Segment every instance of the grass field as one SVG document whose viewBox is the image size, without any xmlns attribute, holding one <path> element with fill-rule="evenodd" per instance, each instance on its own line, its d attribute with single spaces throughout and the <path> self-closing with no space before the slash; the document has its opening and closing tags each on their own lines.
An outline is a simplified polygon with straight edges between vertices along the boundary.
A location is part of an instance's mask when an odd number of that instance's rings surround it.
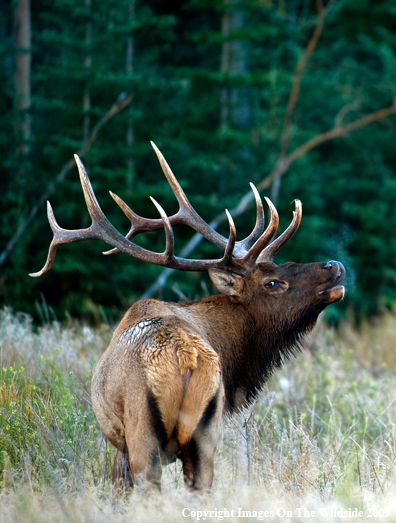
<svg viewBox="0 0 396 523">
<path fill-rule="evenodd" d="M 391 314 L 356 331 L 347 324 L 334 331 L 321 322 L 307 341 L 305 350 L 272 377 L 255 406 L 240 415 L 224 421 L 216 459 L 214 488 L 210 494 L 193 495 L 184 489 L 180 465 L 171 465 L 164 469 L 162 494 L 135 492 L 127 498 L 118 496 L 111 489 L 112 446 L 103 439 L 90 405 L 89 389 L 93 366 L 111 338 L 111 328 L 105 325 L 97 330 L 71 322 L 64 326 L 52 322 L 34 331 L 30 317 L 3 309 L 0 317 L 0 523 L 41 522 L 218 521 L 396 521 L 396 316 Z"/>
</svg>

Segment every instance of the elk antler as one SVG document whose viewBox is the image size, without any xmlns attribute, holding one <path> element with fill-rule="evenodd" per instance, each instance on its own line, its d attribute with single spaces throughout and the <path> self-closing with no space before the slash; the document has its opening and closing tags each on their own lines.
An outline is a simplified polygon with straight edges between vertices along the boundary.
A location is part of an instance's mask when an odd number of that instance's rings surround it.
<svg viewBox="0 0 396 523">
<path fill-rule="evenodd" d="M 45 265 L 41 271 L 29 275 L 38 278 L 52 267 L 58 245 L 94 239 L 102 240 L 114 248 L 104 254 L 121 251 L 134 257 L 153 264 L 185 271 L 206 271 L 211 268 L 219 268 L 243 275 L 249 273 L 257 262 L 272 259 L 281 246 L 293 235 L 301 219 L 301 204 L 296 200 L 296 212 L 292 223 L 284 233 L 274 242 L 270 242 L 277 230 L 279 222 L 277 211 L 271 201 L 266 198 L 272 217 L 267 228 L 263 233 L 264 223 L 264 213 L 261 199 L 256 188 L 250 183 L 255 197 L 257 210 L 256 224 L 251 234 L 242 241 L 236 242 L 236 230 L 231 216 L 226 209 L 231 234 L 228 239 L 219 234 L 202 219 L 192 207 L 161 153 L 152 143 L 166 177 L 179 203 L 179 212 L 169 218 L 160 205 L 152 197 L 151 199 L 159 212 L 162 219 L 149 219 L 141 217 L 132 211 L 122 199 L 110 192 L 112 197 L 131 221 L 131 229 L 125 237 L 109 222 L 100 207 L 85 169 L 80 159 L 75 156 L 85 199 L 92 223 L 88 229 L 70 230 L 63 229 L 57 224 L 51 205 L 47 202 L 48 219 L 54 235 Z M 223 258 L 216 260 L 190 260 L 174 256 L 174 238 L 172 226 L 178 223 L 186 224 L 216 245 L 225 249 Z M 131 239 L 139 233 L 161 229 L 165 229 L 166 247 L 164 253 L 156 253 L 145 249 L 133 243 Z"/>
<path fill-rule="evenodd" d="M 282 246 L 294 235 L 298 228 L 301 222 L 302 216 L 302 205 L 300 200 L 295 200 L 295 211 L 293 211 L 293 219 L 291 223 L 288 227 L 279 237 L 264 248 L 261 253 L 258 257 L 256 263 L 267 261 L 272 261 L 275 256 Z"/>
<path fill-rule="evenodd" d="M 186 225 L 198 232 L 209 241 L 219 247 L 224 249 L 227 245 L 228 239 L 221 235 L 211 227 L 202 219 L 191 205 L 176 178 L 162 154 L 155 144 L 150 142 L 158 158 L 163 171 L 172 190 L 179 204 L 179 211 L 174 215 L 169 218 L 171 225 L 180 224 Z M 125 237 L 131 241 L 137 234 L 163 228 L 163 221 L 160 219 L 150 219 L 139 216 L 133 211 L 129 207 L 124 201 L 115 194 L 110 192 L 111 196 L 121 208 L 126 216 L 131 222 L 131 228 Z M 234 252 L 234 256 L 238 257 L 242 257 L 246 254 L 248 250 L 261 235 L 264 229 L 264 212 L 262 202 L 259 194 L 256 188 L 250 184 L 254 194 L 256 203 L 257 213 L 255 226 L 251 234 L 245 239 L 235 243 Z M 113 249 L 103 254 L 113 254 L 119 251 L 117 249 Z"/>
</svg>

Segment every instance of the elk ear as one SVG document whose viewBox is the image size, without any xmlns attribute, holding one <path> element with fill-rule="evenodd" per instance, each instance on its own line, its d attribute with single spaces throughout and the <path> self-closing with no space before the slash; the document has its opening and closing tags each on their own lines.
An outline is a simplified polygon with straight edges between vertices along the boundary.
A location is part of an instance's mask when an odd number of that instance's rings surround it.
<svg viewBox="0 0 396 523">
<path fill-rule="evenodd" d="M 236 274 L 231 273 L 218 269 L 209 269 L 209 275 L 213 283 L 219 292 L 226 295 L 230 295 L 238 297 L 242 294 L 244 283 L 243 277 Z"/>
</svg>

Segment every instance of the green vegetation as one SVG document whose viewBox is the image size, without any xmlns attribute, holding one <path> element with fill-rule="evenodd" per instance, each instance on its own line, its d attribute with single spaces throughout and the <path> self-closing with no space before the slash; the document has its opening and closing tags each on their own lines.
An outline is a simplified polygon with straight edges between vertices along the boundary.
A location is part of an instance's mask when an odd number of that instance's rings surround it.
<svg viewBox="0 0 396 523">
<path fill-rule="evenodd" d="M 0 0 L 0 306 L 0 396 L 0 523 L 66 522 L 183 521 L 182 508 L 244 507 L 248 510 L 307 507 L 353 506 L 367 510 L 376 506 L 392 513 L 381 521 L 395 521 L 396 391 L 396 262 L 395 90 L 396 80 L 396 9 L 394 0 L 117 0 L 43 0 L 36 2 Z M 277 204 L 283 229 L 290 221 L 295 197 L 304 201 L 302 228 L 279 254 L 276 263 L 339 259 L 347 269 L 346 300 L 325 312 L 328 322 L 340 325 L 336 332 L 323 322 L 309 339 L 307 349 L 272 377 L 256 405 L 239 416 L 225 422 L 216 458 L 214 492 L 198 499 L 185 492 L 179 463 L 164 469 L 164 496 L 135 492 L 128 500 L 115 496 L 110 481 L 113 450 L 104 440 L 90 407 L 90 374 L 111 336 L 111 324 L 150 287 L 162 270 L 121 255 L 102 257 L 104 245 L 92 242 L 60 247 L 52 270 L 42 278 L 32 279 L 26 275 L 43 267 L 51 237 L 43 202 L 49 197 L 60 226 L 76 230 L 90 225 L 75 167 L 67 166 L 74 153 L 80 151 L 101 206 L 112 223 L 125 235 L 129 225 L 107 193 L 114 190 L 141 216 L 158 217 L 148 195 L 157 199 L 170 216 L 177 206 L 148 141 L 158 144 L 198 213 L 208 222 L 227 208 L 234 209 L 252 181 Z M 193 298 L 212 291 L 204 274 L 173 273 L 155 294 L 162 299 Z M 136 243 L 158 253 L 165 248 L 163 231 L 136 237 Z M 239 239 L 248 235 L 254 225 L 254 206 L 235 218 Z M 221 253 L 204 241 L 190 255 L 196 258 L 218 257 Z M 176 255 L 188 242 L 192 231 L 176 229 Z M 218 232 L 229 234 L 223 222 Z"/>
<path fill-rule="evenodd" d="M 345 324 L 337 332 L 322 323 L 315 330 L 304 351 L 273 376 L 255 405 L 242 414 L 225 421 L 216 457 L 214 493 L 194 500 L 185 492 L 179 463 L 164 468 L 163 487 L 168 499 L 152 494 L 147 498 L 136 491 L 129 499 L 117 498 L 111 489 L 111 468 L 114 449 L 102 438 L 89 402 L 89 380 L 93 364 L 104 349 L 111 329 L 103 327 L 100 332 L 75 324 L 62 328 L 56 324 L 48 325 L 35 332 L 28 325 L 26 316 L 16 316 L 4 309 L 0 325 L 1 363 L 0 380 L 0 521 L 104 521 L 107 513 L 118 522 L 134 513 L 139 522 L 161 515 L 163 521 L 182 521 L 181 510 L 187 506 L 203 509 L 243 506 L 245 510 L 306 506 L 312 510 L 335 505 L 362 509 L 381 507 L 391 510 L 391 516 L 385 521 L 396 521 L 396 514 L 392 502 L 396 484 L 395 377 L 396 357 L 388 348 L 396 344 L 396 315 L 390 314 L 375 324 L 364 324 L 360 333 Z M 24 332 L 28 349 L 14 352 L 15 334 Z M 81 360 L 73 358 L 77 343 L 82 355 Z"/>
<path fill-rule="evenodd" d="M 2 366 L 0 371 L 0 468 L 3 477 L 8 474 L 25 482 L 27 478 L 39 489 L 39 485 L 59 484 L 64 476 L 72 478 L 76 486 L 81 483 L 85 484 L 89 475 L 94 483 L 104 479 L 108 473 L 108 461 L 98 458 L 102 455 L 97 449 L 107 446 L 102 437 L 98 436 L 98 427 L 90 403 L 89 391 L 91 374 L 87 368 L 81 371 L 82 359 L 77 363 L 65 364 L 65 359 L 73 354 L 74 346 L 65 346 L 67 341 L 73 339 L 73 330 L 69 327 L 67 335 L 63 336 L 65 329 L 60 329 L 59 325 L 48 326 L 35 335 L 26 325 L 26 315 L 15 319 L 9 310 L 4 310 L 1 315 L 2 325 L 0 329 L 2 341 Z M 13 354 L 12 347 L 15 341 L 14 335 L 18 332 L 24 332 L 27 338 L 27 350 L 35 345 L 40 351 L 27 357 L 23 350 L 13 356 L 18 360 L 25 362 L 26 368 L 19 364 L 15 366 L 8 364 Z M 61 348 L 52 345 L 57 337 Z M 29 345 L 29 334 L 32 341 L 37 342 Z M 61 350 L 67 350 L 68 354 L 61 354 Z M 92 333 L 88 328 L 87 337 Z M 81 333 L 82 343 L 84 339 Z"/>
<path fill-rule="evenodd" d="M 38 376 L 35 380 L 25 375 L 23 366 L 16 370 L 11 366 L 0 371 L 1 416 L 0 429 L 0 448 L 2 449 L 0 457 L 0 469 L 5 473 L 16 470 L 22 477 L 31 475 L 35 483 L 55 484 L 73 468 L 72 476 L 77 483 L 83 481 L 88 474 L 92 474 L 94 481 L 102 476 L 103 463 L 97 462 L 98 452 L 94 447 L 100 445 L 95 417 L 87 402 L 86 394 L 82 395 L 81 386 L 79 391 L 71 370 L 69 375 L 59 369 L 55 359 L 38 365 Z"/>
<path fill-rule="evenodd" d="M 196 209 L 207 221 L 236 205 L 253 181 L 278 204 L 282 229 L 291 221 L 291 200 L 299 198 L 305 203 L 302 229 L 276 260 L 305 262 L 339 258 L 347 268 L 349 289 L 343 308 L 359 319 L 390 309 L 396 298 L 395 254 L 396 192 L 394 158 L 395 143 L 393 102 L 396 68 L 395 9 L 393 0 L 368 1 L 344 0 L 317 2 L 303 0 L 203 1 L 112 0 L 77 2 L 71 0 L 31 2 L 31 46 L 27 48 L 12 35 L 18 2 L 1 1 L 0 86 L 0 243 L 4 248 L 40 197 L 50 188 L 50 199 L 61 227 L 80 228 L 90 225 L 75 167 L 53 191 L 51 186 L 65 164 L 90 139 L 93 129 L 115 102 L 132 93 L 132 102 L 104 125 L 83 158 L 100 203 L 114 225 L 126 234 L 129 226 L 107 191 L 115 191 L 140 215 L 157 217 L 148 195 L 155 197 L 170 215 L 177 205 L 148 141 L 152 139 L 159 145 Z M 33 220 L 1 265 L 0 300 L 37 317 L 35 303 L 43 296 L 60 320 L 69 315 L 100 323 L 104 316 L 113 320 L 148 289 L 161 270 L 120 255 L 104 258 L 97 242 L 61 247 L 51 273 L 35 281 L 26 275 L 43 267 L 51 237 L 43 202 Z M 178 274 L 177 291 L 191 297 L 201 294 L 205 275 Z M 239 239 L 249 234 L 256 214 L 252 207 L 236 220 Z M 158 233 L 138 237 L 136 241 L 156 252 L 164 250 L 164 235 Z M 204 241 L 190 254 L 196 257 L 218 257 L 220 252 Z M 192 232 L 176 228 L 176 252 L 180 252 Z M 173 275 L 159 294 L 167 299 L 175 299 Z M 30 56 L 32 65 L 14 74 L 17 61 Z M 284 173 L 273 185 L 266 177 Z M 310 140 L 320 138 L 316 147 L 310 149 Z M 347 126 L 360 121 L 356 129 Z M 219 227 L 227 234 L 226 224 Z"/>
</svg>

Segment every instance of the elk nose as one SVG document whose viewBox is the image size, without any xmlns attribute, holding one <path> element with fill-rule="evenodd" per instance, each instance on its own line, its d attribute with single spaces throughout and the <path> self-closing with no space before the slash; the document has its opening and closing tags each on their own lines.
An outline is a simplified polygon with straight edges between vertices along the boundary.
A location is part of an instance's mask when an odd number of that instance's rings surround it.
<svg viewBox="0 0 396 523">
<path fill-rule="evenodd" d="M 342 273 L 343 267 L 341 263 L 337 261 L 331 260 L 324 264 L 323 268 L 329 270 L 333 269 L 334 266 L 338 267 L 337 276 L 340 276 Z"/>
<path fill-rule="evenodd" d="M 338 262 L 336 261 L 331 260 L 331 261 L 326 262 L 323 268 L 329 270 L 331 270 L 332 269 L 334 265 L 338 265 Z"/>
</svg>

